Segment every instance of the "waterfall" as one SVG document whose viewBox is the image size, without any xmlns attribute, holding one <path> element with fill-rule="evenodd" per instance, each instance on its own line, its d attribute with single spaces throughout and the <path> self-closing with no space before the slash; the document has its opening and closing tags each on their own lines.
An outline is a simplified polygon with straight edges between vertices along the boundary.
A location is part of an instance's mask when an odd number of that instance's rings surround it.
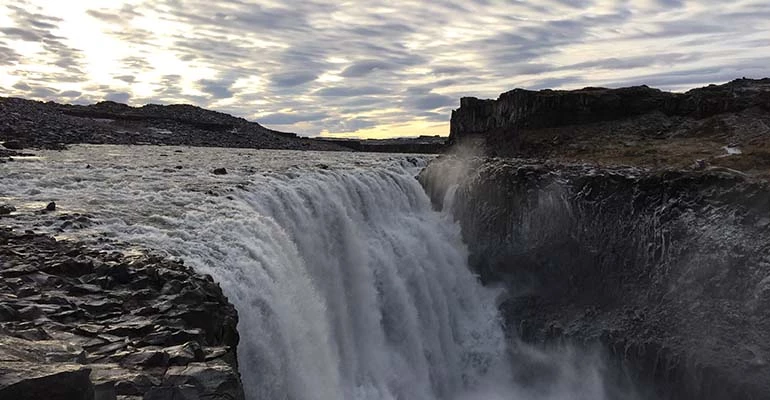
<svg viewBox="0 0 770 400">
<path fill-rule="evenodd" d="M 254 151 L 184 148 L 184 154 L 160 147 L 147 147 L 141 161 L 136 158 L 132 147 L 111 146 L 95 147 L 81 146 L 64 153 L 48 152 L 41 159 L 21 163 L 0 179 L 7 193 L 16 194 L 35 207 L 54 198 L 62 211 L 91 212 L 99 224 L 69 234 L 82 238 L 112 238 L 179 258 L 218 281 L 239 314 L 239 367 L 247 399 L 335 400 L 344 399 L 381 400 L 606 399 L 600 364 L 582 355 L 573 356 L 561 349 L 545 353 L 505 337 L 495 299 L 502 293 L 482 286 L 467 266 L 468 253 L 458 225 L 447 215 L 436 211 L 415 176 L 427 161 L 403 156 Z M 229 173 L 225 176 L 208 173 L 227 159 Z"/>
<path fill-rule="evenodd" d="M 130 239 L 166 249 L 216 279 L 239 311 L 239 366 L 249 399 L 453 399 L 478 389 L 491 374 L 506 375 L 506 344 L 494 300 L 495 292 L 480 285 L 467 267 L 467 252 L 456 223 L 432 209 L 428 196 L 414 177 L 418 169 L 407 162 L 385 168 L 326 170 L 264 178 L 233 194 L 234 201 L 218 210 L 190 211 L 164 226 L 130 226 Z"/>
</svg>

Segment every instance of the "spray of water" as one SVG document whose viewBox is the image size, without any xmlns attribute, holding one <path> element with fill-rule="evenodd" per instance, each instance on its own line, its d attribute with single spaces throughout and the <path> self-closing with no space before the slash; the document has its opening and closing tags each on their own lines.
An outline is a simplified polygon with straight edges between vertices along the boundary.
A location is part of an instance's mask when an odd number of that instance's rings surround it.
<svg viewBox="0 0 770 400">
<path fill-rule="evenodd" d="M 100 209 L 97 229 L 129 242 L 167 251 L 215 278 L 239 311 L 239 365 L 248 399 L 426 399 L 601 399 L 606 397 L 593 363 L 573 364 L 521 344 L 512 347 L 503 332 L 495 301 L 498 291 L 482 287 L 467 266 L 467 252 L 458 227 L 451 218 L 434 210 L 427 195 L 414 177 L 425 160 L 400 158 L 364 168 L 308 168 L 285 173 L 246 174 L 215 178 L 206 172 L 171 177 L 134 168 L 120 166 L 119 160 L 90 160 L 97 172 L 84 173 L 78 151 L 56 157 L 74 157 L 75 163 L 59 162 L 53 171 L 43 163 L 20 163 L 18 169 L 2 180 L 15 193 L 29 193 L 30 197 L 65 199 L 63 207 Z M 207 196 L 202 189 L 211 180 L 242 188 L 229 193 L 229 200 Z M 540 380 L 522 373 L 521 360 L 528 360 L 526 365 L 546 365 L 550 375 L 536 373 Z M 206 156 L 214 158 L 223 156 L 201 152 L 199 162 Z"/>
</svg>

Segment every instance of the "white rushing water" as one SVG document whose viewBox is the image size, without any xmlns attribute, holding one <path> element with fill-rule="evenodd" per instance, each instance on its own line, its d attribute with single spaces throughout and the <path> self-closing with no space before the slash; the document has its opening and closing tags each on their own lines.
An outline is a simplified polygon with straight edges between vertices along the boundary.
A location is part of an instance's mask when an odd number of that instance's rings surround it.
<svg viewBox="0 0 770 400">
<path fill-rule="evenodd" d="M 511 364 L 494 299 L 496 292 L 482 287 L 468 269 L 466 249 L 456 223 L 435 210 L 414 176 L 429 158 L 403 156 L 154 147 L 80 146 L 66 152 L 41 152 L 42 158 L 22 160 L 0 166 L 0 203 L 13 203 L 23 212 L 55 199 L 60 212 L 87 212 L 102 224 L 69 234 L 83 238 L 108 236 L 180 257 L 200 271 L 212 275 L 239 311 L 239 366 L 249 399 L 416 399 L 603 398 L 600 379 L 590 370 L 588 383 L 583 376 L 560 379 L 552 391 L 539 388 L 536 395 L 512 384 Z M 228 175 L 212 175 L 211 168 L 227 167 Z M 30 217 L 29 224 L 39 223 L 39 217 Z"/>
</svg>

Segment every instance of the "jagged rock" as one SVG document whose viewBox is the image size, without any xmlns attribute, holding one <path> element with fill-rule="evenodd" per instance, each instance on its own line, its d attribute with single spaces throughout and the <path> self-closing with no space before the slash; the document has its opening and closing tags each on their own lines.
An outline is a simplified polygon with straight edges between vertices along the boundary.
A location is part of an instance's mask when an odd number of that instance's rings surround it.
<svg viewBox="0 0 770 400">
<path fill-rule="evenodd" d="M 204 361 L 206 355 L 198 342 L 188 342 L 181 345 L 165 348 L 164 350 L 169 356 L 169 364 L 174 365 L 183 366 L 196 361 Z"/>
<path fill-rule="evenodd" d="M 91 370 L 83 365 L 58 364 L 54 365 L 49 364 L 0 362 L 0 399 L 19 400 L 37 400 L 41 399 L 54 400 L 94 400 L 94 388 L 89 378 Z"/>
<path fill-rule="evenodd" d="M 45 388 L 53 381 L 72 387 L 48 391 L 52 394 L 43 398 L 79 398 L 83 394 L 97 400 L 134 396 L 142 398 L 171 394 L 205 398 L 243 398 L 234 352 L 237 345 L 237 313 L 210 277 L 199 275 L 181 263 L 154 256 L 126 257 L 118 253 L 102 253 L 79 247 L 71 242 L 60 242 L 45 236 L 27 232 L 22 234 L 7 229 L 0 232 L 0 334 L 0 396 L 4 400 L 7 393 L 17 394 L 37 381 Z M 167 366 L 182 366 L 194 363 L 200 368 L 190 370 L 190 382 L 204 382 L 198 385 L 183 382 L 165 384 Z M 229 385 L 217 385 L 197 376 L 207 377 L 199 369 L 218 371 L 220 380 Z M 39 398 L 40 393 L 31 390 L 29 397 L 18 398 Z M 74 373 L 85 370 L 84 378 Z M 27 369 L 25 362 L 38 368 Z M 133 289 L 139 280 L 141 289 Z M 175 380 L 184 380 L 175 374 Z"/>
<path fill-rule="evenodd" d="M 4 204 L 2 205 L 0 205 L 0 215 L 6 215 L 16 211 L 16 208 L 10 205 Z"/>
<path fill-rule="evenodd" d="M 54 202 L 49 202 L 46 207 L 46 211 L 55 211 L 56 209 L 56 203 Z"/>
<path fill-rule="evenodd" d="M 227 174 L 227 170 L 224 168 L 216 168 L 211 172 L 215 175 L 225 175 Z"/>
<path fill-rule="evenodd" d="M 121 365 L 131 367 L 165 367 L 169 365 L 169 354 L 160 350 L 141 350 L 143 351 L 129 352 L 126 354 L 117 354 L 113 356 Z"/>
</svg>

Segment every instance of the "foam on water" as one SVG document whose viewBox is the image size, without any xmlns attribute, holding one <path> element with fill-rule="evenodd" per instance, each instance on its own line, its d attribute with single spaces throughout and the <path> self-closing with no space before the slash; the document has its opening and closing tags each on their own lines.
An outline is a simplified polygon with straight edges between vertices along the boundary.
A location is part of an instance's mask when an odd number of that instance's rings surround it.
<svg viewBox="0 0 770 400">
<path fill-rule="evenodd" d="M 584 396 L 563 391 L 534 393 L 514 385 L 506 343 L 494 300 L 497 293 L 480 285 L 467 266 L 467 252 L 456 223 L 431 208 L 430 202 L 414 176 L 428 159 L 402 156 L 309 153 L 185 148 L 183 153 L 157 147 L 83 146 L 64 153 L 43 153 L 43 159 L 0 166 L 0 196 L 19 202 L 56 200 L 60 210 L 90 212 L 103 224 L 81 234 L 105 234 L 177 256 L 218 281 L 239 312 L 239 366 L 249 399 L 427 399 L 572 398 L 602 398 L 599 384 L 589 383 Z M 230 174 L 218 177 L 208 172 L 213 166 L 226 166 Z"/>
</svg>

